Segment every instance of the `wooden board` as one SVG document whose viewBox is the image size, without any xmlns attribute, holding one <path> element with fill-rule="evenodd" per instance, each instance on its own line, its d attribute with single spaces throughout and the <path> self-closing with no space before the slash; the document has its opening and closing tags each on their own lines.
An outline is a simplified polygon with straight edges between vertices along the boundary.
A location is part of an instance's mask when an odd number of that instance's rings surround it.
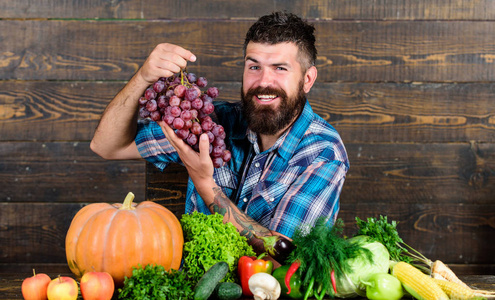
<svg viewBox="0 0 495 300">
<path fill-rule="evenodd" d="M 3 202 L 30 203 L 38 202 L 53 203 L 67 202 L 71 203 L 106 202 L 119 202 L 123 200 L 127 193 L 131 191 L 136 194 L 136 201 L 144 201 L 145 183 L 145 165 L 143 161 L 105 161 L 93 153 L 89 148 L 89 142 L 61 142 L 43 143 L 21 142 L 1 142 L 0 148 L 0 198 Z M 16 213 L 22 219 L 22 209 Z"/>
<path fill-rule="evenodd" d="M 495 83 L 371 83 L 317 82 L 308 96 L 314 111 L 337 128 L 345 142 L 387 143 L 404 142 L 462 142 L 467 143 L 472 140 L 480 143 L 495 142 L 495 117 L 490 109 L 495 97 Z M 91 139 L 100 117 L 106 106 L 117 92 L 125 85 L 125 81 L 108 82 L 92 81 L 0 81 L 0 141 L 20 141 L 33 140 L 44 141 L 77 140 L 87 141 Z M 211 79 L 209 85 L 220 88 L 220 100 L 234 102 L 239 101 L 241 84 L 237 82 L 228 82 Z M 190 71 L 195 72 L 201 70 L 195 66 Z"/>
<path fill-rule="evenodd" d="M 0 79 L 35 80 L 127 80 L 136 71 L 156 44 L 166 42 L 178 44 L 194 52 L 198 58 L 197 66 L 201 74 L 219 81 L 241 81 L 243 63 L 242 48 L 245 33 L 253 20 L 238 20 L 233 27 L 231 21 L 211 20 L 194 20 L 186 22 L 179 20 L 159 20 L 152 22 L 126 21 L 66 21 L 60 20 L 40 21 L 0 20 L 1 31 L 0 36 L 4 46 L 0 52 Z M 495 39 L 492 34 L 495 30 L 495 23 L 487 21 L 416 22 L 412 21 L 385 21 L 381 22 L 367 21 L 316 21 L 319 54 L 317 65 L 320 69 L 319 81 L 409 81 L 459 82 L 492 81 L 495 77 Z"/>
<path fill-rule="evenodd" d="M 117 1 L 111 2 L 100 0 L 66 2 L 62 0 L 50 1 L 38 1 L 20 0 L 13 2 L 2 0 L 0 4 L 0 18 L 95 18 L 106 19 L 111 18 L 122 19 L 189 19 L 193 18 L 208 19 L 221 19 L 256 18 L 262 15 L 278 10 L 288 10 L 299 14 L 307 18 L 336 19 L 353 19 L 376 20 L 388 19 L 407 20 L 427 20 L 431 19 L 454 20 L 464 19 L 473 20 L 480 20 L 493 19 L 495 15 L 495 4 L 489 0 L 470 1 L 464 0 L 447 1 L 435 0 L 402 1 L 384 0 L 371 1 L 367 0 L 344 1 L 332 0 L 299 1 L 295 0 L 277 0 L 268 2 L 259 0 L 245 1 L 220 0 L 208 1 L 184 0 L 180 1 L 166 0 L 168 1 L 153 0 L 144 2 L 140 1 Z"/>
</svg>

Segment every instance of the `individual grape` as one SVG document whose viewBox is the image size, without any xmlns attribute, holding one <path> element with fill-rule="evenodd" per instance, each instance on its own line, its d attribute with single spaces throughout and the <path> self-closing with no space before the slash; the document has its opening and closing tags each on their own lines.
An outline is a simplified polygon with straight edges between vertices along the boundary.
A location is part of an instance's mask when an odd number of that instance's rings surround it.
<svg viewBox="0 0 495 300">
<path fill-rule="evenodd" d="M 195 83 L 197 80 L 197 76 L 193 73 L 189 73 L 187 74 L 187 78 L 189 82 L 190 83 Z"/>
<path fill-rule="evenodd" d="M 145 106 L 144 106 L 139 109 L 139 116 L 144 119 L 149 117 L 150 116 L 150 112 L 147 110 Z"/>
<path fill-rule="evenodd" d="M 140 97 L 138 101 L 139 105 L 143 106 L 146 105 L 146 104 L 148 101 L 149 100 L 144 97 Z"/>
<path fill-rule="evenodd" d="M 206 114 L 210 114 L 214 112 L 214 107 L 213 103 L 209 102 L 204 102 L 203 105 L 202 111 Z"/>
<path fill-rule="evenodd" d="M 192 108 L 197 109 L 195 110 L 200 110 L 203 106 L 203 101 L 199 98 L 195 98 L 191 103 Z"/>
<path fill-rule="evenodd" d="M 192 101 L 199 97 L 200 96 L 200 92 L 198 92 L 198 90 L 193 87 L 190 88 L 189 88 L 185 91 L 184 98 L 185 100 Z"/>
<path fill-rule="evenodd" d="M 213 98 L 212 98 L 207 94 L 202 94 L 200 98 L 202 100 L 204 101 L 202 102 L 209 102 L 213 103 Z"/>
<path fill-rule="evenodd" d="M 210 131 L 207 131 L 206 133 L 208 137 L 210 145 L 211 144 L 214 142 L 215 138 L 214 134 Z"/>
<path fill-rule="evenodd" d="M 215 146 L 224 147 L 225 145 L 225 140 L 219 137 L 215 137 L 214 141 L 211 143 Z"/>
<path fill-rule="evenodd" d="M 172 126 L 174 119 L 175 121 L 175 117 L 173 117 L 173 116 L 169 114 L 166 114 L 162 116 L 162 120 L 169 125 Z"/>
<path fill-rule="evenodd" d="M 182 102 L 181 100 L 180 106 L 182 110 L 190 110 L 191 108 L 191 102 L 187 100 L 183 100 Z"/>
<path fill-rule="evenodd" d="M 185 123 L 183 119 L 179 117 L 175 118 L 172 124 L 175 129 L 182 129 Z"/>
<path fill-rule="evenodd" d="M 157 104 L 156 100 L 152 99 L 153 100 L 149 100 L 146 104 L 146 109 L 151 112 L 152 112 L 156 111 L 158 107 Z"/>
<path fill-rule="evenodd" d="M 197 112 L 197 117 L 201 123 L 206 117 L 208 117 L 207 113 L 206 115 L 202 110 L 200 110 L 198 111 Z"/>
<path fill-rule="evenodd" d="M 170 114 L 174 117 L 179 117 L 181 113 L 181 109 L 177 106 L 172 106 L 170 110 Z"/>
<path fill-rule="evenodd" d="M 165 92 L 165 96 L 169 98 L 173 96 L 174 94 L 175 96 L 174 89 L 169 89 Z"/>
<path fill-rule="evenodd" d="M 173 95 L 169 100 L 169 104 L 170 106 L 174 106 L 178 107 L 179 106 L 181 102 L 181 98 L 176 95 Z"/>
<path fill-rule="evenodd" d="M 214 146 L 211 154 L 214 157 L 221 157 L 223 153 L 224 149 L 222 147 L 218 146 Z"/>
<path fill-rule="evenodd" d="M 160 112 L 155 110 L 156 111 L 151 112 L 150 114 L 150 118 L 154 121 L 159 121 L 161 119 L 161 115 Z"/>
<path fill-rule="evenodd" d="M 183 110 L 181 113 L 180 117 L 185 121 L 188 121 L 192 119 L 192 115 L 191 111 L 187 110 Z"/>
<path fill-rule="evenodd" d="M 144 96 L 147 100 L 151 100 L 156 98 L 157 94 L 153 88 L 151 87 L 150 87 L 145 90 Z"/>
<path fill-rule="evenodd" d="M 191 111 L 192 115 L 192 119 L 194 119 L 198 118 L 198 111 L 194 109 L 189 110 Z"/>
<path fill-rule="evenodd" d="M 185 139 L 189 136 L 190 132 L 188 129 L 187 129 L 181 128 L 183 129 L 180 129 L 175 132 L 177 136 L 181 139 Z"/>
<path fill-rule="evenodd" d="M 193 122 L 192 126 L 190 130 L 193 133 L 197 135 L 200 135 L 202 133 L 202 129 L 201 125 L 197 122 Z"/>
<path fill-rule="evenodd" d="M 183 98 L 187 89 L 187 87 L 183 85 L 177 85 L 174 89 L 174 94 L 178 97 Z"/>
<path fill-rule="evenodd" d="M 169 106 L 169 99 L 164 95 L 159 95 L 156 101 L 159 108 L 167 108 L 165 107 Z"/>
<path fill-rule="evenodd" d="M 208 83 L 206 78 L 204 77 L 199 77 L 196 82 L 196 83 L 198 86 L 199 87 L 206 87 Z"/>
<path fill-rule="evenodd" d="M 214 157 L 212 160 L 213 166 L 216 168 L 221 168 L 223 166 L 224 162 L 222 158 L 220 157 Z"/>
<path fill-rule="evenodd" d="M 212 97 L 213 98 L 217 98 L 219 94 L 219 92 L 218 88 L 214 87 L 211 87 L 207 89 L 207 92 L 208 96 Z"/>
<path fill-rule="evenodd" d="M 201 124 L 201 126 L 204 132 L 207 132 L 211 130 L 213 126 L 213 122 L 209 121 L 202 121 Z"/>
<path fill-rule="evenodd" d="M 191 132 L 187 138 L 187 143 L 192 146 L 196 145 L 198 141 L 198 139 L 197 135 L 196 135 L 192 133 Z"/>
<path fill-rule="evenodd" d="M 212 122 L 213 124 L 214 126 L 215 124 L 210 116 L 206 115 L 205 115 L 201 118 L 201 122 Z"/>
<path fill-rule="evenodd" d="M 228 150 L 224 150 L 222 156 L 223 161 L 226 162 L 230 161 L 231 159 L 231 152 Z"/>
<path fill-rule="evenodd" d="M 185 121 L 183 128 L 184 129 L 189 129 L 191 128 L 193 123 L 192 120 L 187 120 L 189 121 Z"/>
<path fill-rule="evenodd" d="M 165 87 L 165 82 L 161 80 L 156 81 L 153 85 L 153 88 L 156 93 L 161 93 Z"/>
<path fill-rule="evenodd" d="M 219 136 L 224 133 L 224 127 L 221 125 L 216 124 L 212 129 L 212 131 L 211 129 L 212 133 L 216 136 Z"/>
</svg>

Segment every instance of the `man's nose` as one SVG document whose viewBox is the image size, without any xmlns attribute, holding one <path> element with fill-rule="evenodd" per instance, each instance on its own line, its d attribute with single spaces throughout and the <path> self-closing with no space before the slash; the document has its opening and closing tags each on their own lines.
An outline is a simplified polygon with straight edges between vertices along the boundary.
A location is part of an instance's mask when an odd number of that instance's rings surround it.
<svg viewBox="0 0 495 300">
<path fill-rule="evenodd" d="M 263 69 L 260 75 L 260 81 L 259 85 L 262 87 L 268 87 L 272 85 L 273 81 L 273 73 L 271 70 L 267 69 Z"/>
</svg>

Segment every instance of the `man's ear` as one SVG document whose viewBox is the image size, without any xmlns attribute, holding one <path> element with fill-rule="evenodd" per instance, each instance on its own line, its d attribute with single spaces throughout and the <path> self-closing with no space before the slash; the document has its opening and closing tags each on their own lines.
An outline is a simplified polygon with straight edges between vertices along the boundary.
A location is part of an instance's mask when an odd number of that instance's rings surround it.
<svg viewBox="0 0 495 300">
<path fill-rule="evenodd" d="M 313 85 L 317 77 L 317 70 L 315 66 L 311 66 L 306 72 L 304 75 L 304 86 L 303 86 L 305 94 L 309 93 L 309 92 Z"/>
</svg>

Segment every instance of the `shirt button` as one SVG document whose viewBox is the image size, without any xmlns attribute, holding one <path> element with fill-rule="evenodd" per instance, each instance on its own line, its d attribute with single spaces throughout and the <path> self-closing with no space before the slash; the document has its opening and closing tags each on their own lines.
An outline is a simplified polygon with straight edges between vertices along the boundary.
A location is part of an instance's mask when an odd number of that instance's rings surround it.
<svg viewBox="0 0 495 300">
<path fill-rule="evenodd" d="M 272 202 L 275 200 L 272 196 L 270 199 L 269 197 L 269 201 Z"/>
<path fill-rule="evenodd" d="M 243 202 L 246 202 L 244 203 L 248 202 L 248 200 L 245 196 L 245 198 L 243 198 Z"/>
<path fill-rule="evenodd" d="M 258 169 L 260 165 L 257 161 L 255 164 L 256 169 L 257 167 Z"/>
</svg>

